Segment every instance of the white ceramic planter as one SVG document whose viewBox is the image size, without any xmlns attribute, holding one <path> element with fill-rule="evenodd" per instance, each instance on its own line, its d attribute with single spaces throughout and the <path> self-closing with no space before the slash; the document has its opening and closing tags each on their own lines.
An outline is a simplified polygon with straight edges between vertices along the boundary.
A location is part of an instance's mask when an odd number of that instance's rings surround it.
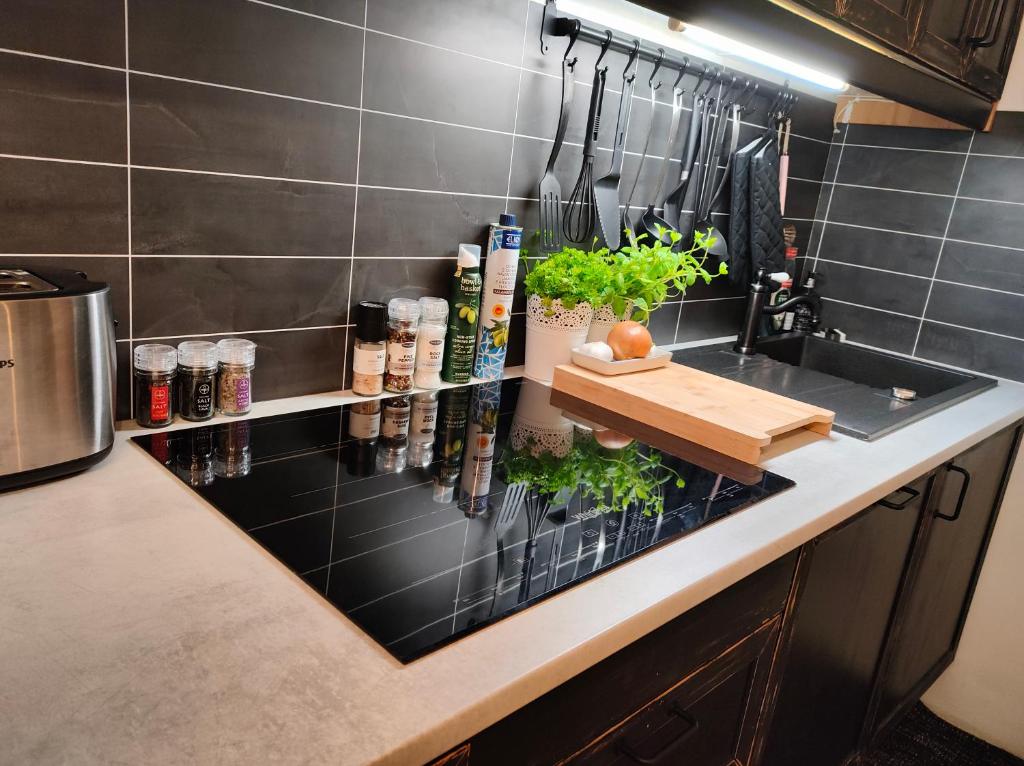
<svg viewBox="0 0 1024 766">
<path fill-rule="evenodd" d="M 543 305 L 539 296 L 530 294 L 527 301 L 526 320 L 526 347 L 524 376 L 546 384 L 551 382 L 555 365 L 570 363 L 572 349 L 586 342 L 594 313 L 593 307 L 588 303 L 579 303 L 571 310 L 565 309 L 557 298 L 548 308 Z"/>
<path fill-rule="evenodd" d="M 562 409 L 550 405 L 551 386 L 531 380 L 524 380 L 521 384 L 511 427 L 510 442 L 513 449 L 518 452 L 529 447 L 534 456 L 547 452 L 557 457 L 565 457 L 571 449 L 573 441 L 573 422 L 563 415 Z"/>
<path fill-rule="evenodd" d="M 596 310 L 587 335 L 586 342 L 592 342 L 596 341 L 605 342 L 609 333 L 614 325 L 631 315 L 633 303 L 630 300 L 627 304 L 623 312 L 620 316 L 616 316 L 611 305 L 605 305 Z"/>
</svg>

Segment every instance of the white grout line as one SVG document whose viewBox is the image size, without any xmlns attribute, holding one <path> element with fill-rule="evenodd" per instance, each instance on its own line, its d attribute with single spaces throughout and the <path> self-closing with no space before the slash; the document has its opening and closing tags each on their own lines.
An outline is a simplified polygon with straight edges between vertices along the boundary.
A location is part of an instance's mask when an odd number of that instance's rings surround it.
<svg viewBox="0 0 1024 766">
<path fill-rule="evenodd" d="M 903 151 L 921 152 L 943 154 L 959 156 L 963 156 L 967 153 L 949 150 L 942 150 L 907 147 L 900 147 L 876 145 L 857 143 L 848 143 L 847 146 L 861 148 L 880 149 L 884 150 Z"/>
<path fill-rule="evenodd" d="M 817 267 L 823 240 L 827 229 L 829 216 L 835 191 L 836 185 L 833 183 L 830 188 L 828 200 L 822 222 L 822 228 L 815 251 L 814 263 L 810 271 L 815 271 Z M 845 140 L 850 127 L 848 122 L 843 133 L 836 165 L 834 179 L 838 179 L 840 169 L 845 145 Z M 828 158 L 826 158 L 825 170 L 828 168 Z M 815 217 L 817 217 L 817 208 L 815 212 Z M 835 146 L 833 142 L 832 149 Z"/>
<path fill-rule="evenodd" d="M 217 176 L 222 177 L 241 178 L 303 184 L 310 184 L 343 187 L 355 187 L 355 183 L 296 178 L 279 177 L 253 174 L 244 174 L 219 171 L 134 164 L 132 168 L 136 169 L 176 173 Z"/>
<path fill-rule="evenodd" d="M 885 273 L 897 276 L 926 280 L 930 279 L 928 276 L 922 275 L 911 274 L 894 270 L 847 262 L 824 258 L 817 258 L 815 263 L 821 262 Z"/>
<path fill-rule="evenodd" d="M 28 51 L 0 47 L 0 53 L 33 58 L 100 69 L 118 72 L 124 72 L 127 68 L 123 66 L 115 66 L 107 65 L 81 60 L 36 53 Z"/>
<path fill-rule="evenodd" d="M 181 333 L 165 336 L 137 337 L 126 339 L 135 342 L 146 342 L 167 340 L 185 337 L 192 338 L 249 335 L 319 330 L 347 328 L 353 326 L 348 324 L 337 324 L 335 325 L 311 326 L 284 328 L 278 328 L 238 331 L 226 331 L 210 333 Z"/>
<path fill-rule="evenodd" d="M 960 175 L 943 234 L 930 282 L 924 306 L 921 311 L 921 316 L 911 353 L 916 355 L 917 349 L 934 286 L 949 230 L 954 216 L 957 200 L 968 163 L 970 152 L 976 133 L 972 131 L 967 153 L 964 157 Z"/>
<path fill-rule="evenodd" d="M 934 282 L 942 283 L 970 289 L 974 289 L 1020 297 L 1024 298 L 1024 292 L 1019 292 L 990 287 L 959 282 L 950 280 L 935 278 Z"/>
<path fill-rule="evenodd" d="M 848 227 L 884 233 L 911 236 L 932 239 L 942 240 L 943 236 L 890 229 L 838 221 L 829 221 L 821 220 L 823 225 Z"/>
<path fill-rule="evenodd" d="M 884 187 L 852 183 L 834 181 L 830 182 L 823 181 L 822 183 L 830 183 L 836 186 L 864 189 L 875 191 L 890 192 L 947 198 L 952 199 L 956 195 L 939 193 L 889 187 Z"/>
<path fill-rule="evenodd" d="M 341 103 L 326 101 L 249 88 L 244 87 L 157 73 L 129 68 L 128 73 L 132 75 L 166 80 L 188 84 L 238 92 L 299 102 L 339 109 L 356 110 L 361 107 Z M 248 0 L 252 3 L 256 0 Z"/>
<path fill-rule="evenodd" d="M 127 216 L 127 250 L 128 314 L 128 338 L 134 338 L 133 316 L 134 312 L 132 248 L 132 190 L 131 167 L 131 97 L 129 68 L 130 64 L 129 41 L 129 23 L 128 0 L 124 0 L 123 9 L 125 53 L 125 80 L 126 146 L 126 178 L 127 194 L 126 198 Z M 129 416 L 134 418 L 134 385 L 129 385 Z"/>
<path fill-rule="evenodd" d="M 946 241 L 982 247 L 988 247 L 1019 252 L 1024 252 L 1024 247 L 1019 247 L 1004 245 L 990 244 L 973 241 L 946 237 Z"/>
<path fill-rule="evenodd" d="M 366 48 L 366 35 L 365 26 L 368 10 L 369 0 L 364 0 L 364 5 L 360 78 L 359 112 L 358 117 L 355 179 L 356 183 L 353 204 L 353 217 L 349 261 L 349 276 L 346 297 L 346 326 L 351 323 L 352 287 L 355 262 L 356 227 L 358 210 L 360 161 L 361 157 L 361 134 L 362 130 Z M 325 595 L 329 592 L 333 558 L 333 547 L 338 509 L 338 495 L 340 487 L 341 456 L 344 418 L 339 415 L 337 460 L 331 516 L 331 528 L 328 559 L 324 590 Z M 342 358 L 341 371 L 341 388 L 345 389 L 345 380 L 347 373 L 349 358 L 349 348 L 352 344 L 347 332 Z"/>
<path fill-rule="evenodd" d="M 918 316 L 888 309 L 885 309 L 874 306 L 869 306 L 851 301 L 843 300 L 823 295 L 822 300 L 850 306 L 888 314 L 914 320 L 920 320 Z"/>
<path fill-rule="evenodd" d="M 32 155 L 28 155 L 5 153 L 0 153 L 0 159 L 29 160 L 29 161 L 48 162 L 66 164 L 74 164 L 118 168 L 123 168 L 127 167 L 127 163 L 121 163 L 61 158 Z"/>
<path fill-rule="evenodd" d="M 518 127 L 518 120 L 522 89 L 523 75 L 523 70 L 529 26 L 530 4 L 526 2 L 526 17 L 524 21 L 524 31 L 521 46 L 521 54 L 516 92 L 511 145 L 505 199 L 505 211 L 507 212 L 509 206 L 514 165 L 515 147 L 515 137 Z M 460 573 L 460 584 L 461 582 L 461 571 Z"/>
<path fill-rule="evenodd" d="M 364 9 L 364 23 L 362 27 L 358 25 L 321 15 L 275 4 L 264 0 L 248 0 L 248 2 L 272 8 L 278 10 L 312 18 L 326 22 L 358 29 L 363 29 L 365 35 L 366 14 Z"/>
</svg>

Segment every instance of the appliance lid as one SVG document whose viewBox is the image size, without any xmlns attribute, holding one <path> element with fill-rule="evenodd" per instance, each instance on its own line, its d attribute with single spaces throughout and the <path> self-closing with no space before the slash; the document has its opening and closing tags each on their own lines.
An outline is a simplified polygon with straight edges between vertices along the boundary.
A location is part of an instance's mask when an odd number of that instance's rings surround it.
<svg viewBox="0 0 1024 766">
<path fill-rule="evenodd" d="M 60 291 L 58 286 L 31 272 L 20 269 L 0 269 L 0 297 L 5 297 L 9 295 L 25 296 Z"/>
<path fill-rule="evenodd" d="M 71 269 L 46 268 L 29 268 L 25 265 L 14 263 L 0 264 L 0 301 L 64 298 L 106 292 L 110 289 L 108 284 L 102 282 L 90 281 L 84 272 Z"/>
</svg>

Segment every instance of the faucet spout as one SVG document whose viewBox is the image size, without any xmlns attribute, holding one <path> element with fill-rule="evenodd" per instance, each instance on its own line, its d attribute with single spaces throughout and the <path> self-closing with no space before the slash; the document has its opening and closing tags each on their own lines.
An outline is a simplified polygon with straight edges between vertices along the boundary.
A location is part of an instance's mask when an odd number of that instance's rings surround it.
<svg viewBox="0 0 1024 766">
<path fill-rule="evenodd" d="M 746 355 L 755 355 L 761 320 L 764 315 L 772 316 L 787 312 L 800 305 L 808 306 L 810 316 L 806 326 L 797 327 L 798 330 L 813 330 L 819 322 L 821 303 L 820 296 L 812 291 L 795 296 L 780 304 L 773 306 L 765 304 L 772 290 L 771 281 L 765 268 L 760 268 L 750 288 L 745 318 L 741 331 L 733 348 L 735 352 Z M 807 286 L 814 284 L 809 280 Z"/>
</svg>

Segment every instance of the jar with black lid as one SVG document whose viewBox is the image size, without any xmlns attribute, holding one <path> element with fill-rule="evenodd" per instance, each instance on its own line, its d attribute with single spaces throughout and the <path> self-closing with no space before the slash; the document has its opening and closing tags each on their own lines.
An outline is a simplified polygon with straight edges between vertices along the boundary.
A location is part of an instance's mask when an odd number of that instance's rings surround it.
<svg viewBox="0 0 1024 766">
<path fill-rule="evenodd" d="M 177 351 L 171 346 L 163 344 L 143 344 L 136 347 L 133 354 L 134 368 L 134 396 L 133 401 L 136 421 L 140 426 L 153 428 L 166 426 L 172 424 L 174 413 L 174 385 L 177 363 Z"/>
<path fill-rule="evenodd" d="M 184 419 L 192 421 L 204 421 L 213 417 L 218 365 L 218 349 L 214 343 L 203 341 L 186 341 L 179 344 L 177 373 L 178 379 L 178 412 Z"/>
</svg>

